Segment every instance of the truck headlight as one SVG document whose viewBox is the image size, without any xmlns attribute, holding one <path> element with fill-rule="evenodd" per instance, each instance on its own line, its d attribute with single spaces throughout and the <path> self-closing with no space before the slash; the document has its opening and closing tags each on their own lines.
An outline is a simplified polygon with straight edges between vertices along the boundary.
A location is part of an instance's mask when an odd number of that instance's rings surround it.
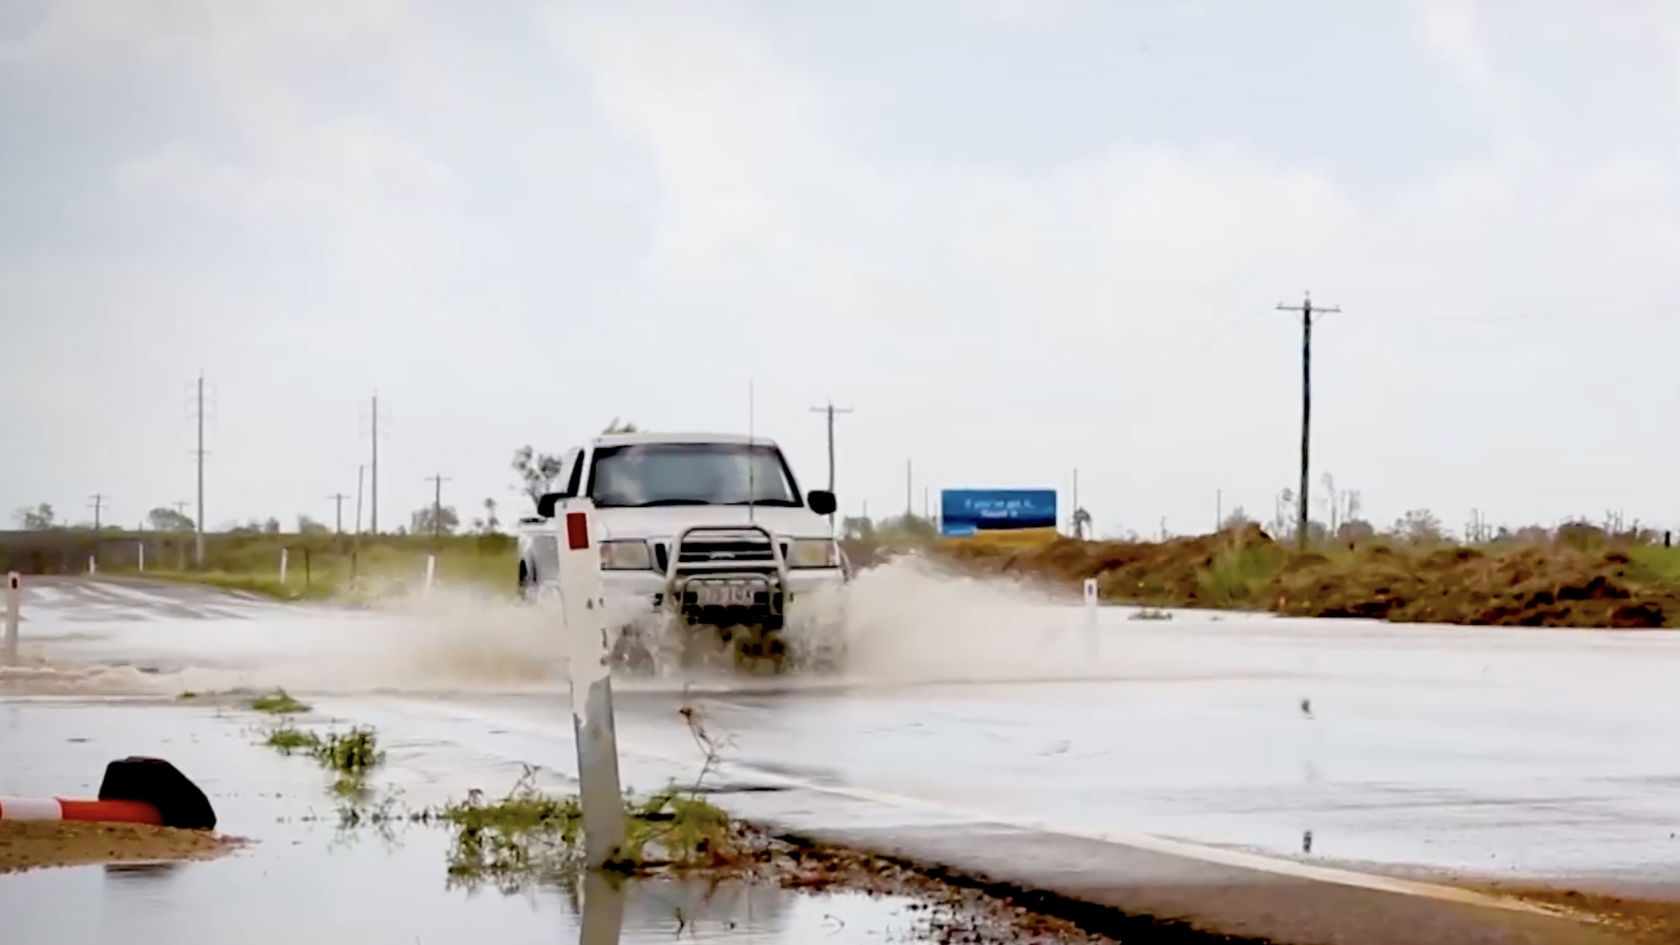
<svg viewBox="0 0 1680 945">
<path fill-rule="evenodd" d="M 631 540 L 608 540 L 599 543 L 601 567 L 604 570 L 652 570 L 652 560 L 649 546 L 645 541 Z"/>
<path fill-rule="evenodd" d="M 787 562 L 790 568 L 834 568 L 839 566 L 838 546 L 832 539 L 794 539 L 789 544 L 787 551 Z"/>
</svg>

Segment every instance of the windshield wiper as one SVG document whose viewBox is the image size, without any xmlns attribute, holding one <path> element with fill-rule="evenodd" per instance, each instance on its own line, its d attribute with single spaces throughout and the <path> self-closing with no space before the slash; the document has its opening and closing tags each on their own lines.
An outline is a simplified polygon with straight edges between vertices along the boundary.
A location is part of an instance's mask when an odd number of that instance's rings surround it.
<svg viewBox="0 0 1680 945">
<path fill-rule="evenodd" d="M 685 498 L 664 498 L 638 503 L 627 503 L 617 507 L 643 508 L 647 507 L 704 505 L 713 504 L 703 499 Z"/>
<path fill-rule="evenodd" d="M 744 506 L 748 505 L 780 507 L 799 507 L 803 504 L 799 500 L 784 498 L 766 498 L 749 501 L 745 500 L 721 504 L 737 506 Z"/>
</svg>

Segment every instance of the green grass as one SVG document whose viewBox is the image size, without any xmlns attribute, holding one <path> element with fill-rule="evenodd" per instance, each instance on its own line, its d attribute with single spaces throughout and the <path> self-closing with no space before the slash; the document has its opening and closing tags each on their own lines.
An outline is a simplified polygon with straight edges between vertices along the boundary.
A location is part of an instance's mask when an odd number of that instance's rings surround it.
<svg viewBox="0 0 1680 945">
<path fill-rule="evenodd" d="M 1675 589 L 1680 590 L 1680 548 L 1651 545 L 1631 547 L 1628 551 L 1631 562 L 1630 570 L 1639 578 Z"/>
<path fill-rule="evenodd" d="M 517 545 L 510 536 L 445 536 L 435 541 L 428 536 L 363 536 L 359 544 L 346 536 L 320 535 L 215 535 L 208 550 L 205 570 L 151 569 L 143 573 L 147 578 L 199 584 L 286 601 L 337 600 L 355 603 L 420 587 L 428 554 L 436 558 L 436 581 L 442 586 L 466 586 L 512 596 L 516 591 Z M 286 581 L 279 580 L 280 549 L 289 551 Z"/>
<path fill-rule="evenodd" d="M 1202 569 L 1196 577 L 1202 605 L 1235 608 L 1253 605 L 1258 591 L 1275 575 L 1286 559 L 1286 553 L 1274 545 L 1243 547 L 1232 544 L 1220 550 L 1209 567 Z"/>
<path fill-rule="evenodd" d="M 147 570 L 143 576 L 151 579 L 204 585 L 226 590 L 250 593 L 285 601 L 320 600 L 331 598 L 338 592 L 338 587 L 317 581 L 305 586 L 300 579 L 282 584 L 278 579 L 278 575 L 238 574 L 216 571 L 196 572 Z"/>
<path fill-rule="evenodd" d="M 370 728 L 353 727 L 346 733 L 331 733 L 313 749 L 312 754 L 321 765 L 341 775 L 361 777 L 383 762 L 384 754 L 378 747 L 376 732 Z"/>
<path fill-rule="evenodd" d="M 255 698 L 250 702 L 250 706 L 253 710 L 270 714 L 297 714 L 310 711 L 310 707 L 292 697 L 282 689 L 276 689 L 275 691 Z"/>
<path fill-rule="evenodd" d="M 314 733 L 298 729 L 288 724 L 283 724 L 269 731 L 264 743 L 286 755 L 298 751 L 306 751 L 312 753 L 320 746 L 321 740 Z"/>
</svg>

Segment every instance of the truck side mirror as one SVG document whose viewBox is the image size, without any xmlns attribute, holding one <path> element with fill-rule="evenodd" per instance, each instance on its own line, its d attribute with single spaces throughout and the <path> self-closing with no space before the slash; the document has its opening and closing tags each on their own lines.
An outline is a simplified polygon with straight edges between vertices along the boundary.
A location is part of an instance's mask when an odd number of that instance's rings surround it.
<svg viewBox="0 0 1680 945">
<path fill-rule="evenodd" d="M 837 499 L 833 493 L 825 490 L 812 490 L 808 496 L 808 504 L 812 512 L 821 515 L 831 515 L 837 510 Z"/>
<path fill-rule="evenodd" d="M 555 507 L 558 501 L 565 497 L 564 493 L 556 492 L 544 493 L 538 500 L 537 505 L 538 515 L 544 519 L 553 519 L 555 512 Z"/>
</svg>

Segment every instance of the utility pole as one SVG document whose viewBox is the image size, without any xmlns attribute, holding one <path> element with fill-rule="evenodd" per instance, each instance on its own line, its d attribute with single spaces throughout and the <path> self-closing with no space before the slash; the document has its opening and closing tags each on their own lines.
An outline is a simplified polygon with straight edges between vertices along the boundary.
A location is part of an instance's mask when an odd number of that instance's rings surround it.
<svg viewBox="0 0 1680 945">
<path fill-rule="evenodd" d="M 852 412 L 852 408 L 837 407 L 830 401 L 826 406 L 809 408 L 811 412 L 826 414 L 828 461 L 828 491 L 834 492 L 836 480 L 835 468 L 835 415 L 840 414 L 847 414 Z"/>
<path fill-rule="evenodd" d="M 90 497 L 94 514 L 94 531 L 97 532 L 101 530 L 102 520 L 102 509 L 108 496 L 96 493 Z"/>
<path fill-rule="evenodd" d="M 363 503 L 363 492 L 365 467 L 359 464 L 355 512 L 355 534 L 360 535 L 362 531 Z"/>
<path fill-rule="evenodd" d="M 204 378 L 202 370 L 197 380 L 196 399 L 196 410 L 197 444 L 195 452 L 197 487 L 197 513 L 195 523 L 195 567 L 201 571 L 205 565 L 205 547 L 204 530 L 205 526 L 204 491 L 204 461 L 205 457 L 204 438 L 205 409 L 204 402 Z"/>
<path fill-rule="evenodd" d="M 379 437 L 378 433 L 379 405 L 377 392 L 372 395 L 371 414 L 371 483 L 370 528 L 371 533 L 378 534 L 378 448 Z"/>
<path fill-rule="evenodd" d="M 335 501 L 335 530 L 336 534 L 342 535 L 342 509 L 344 500 L 349 496 L 344 493 L 335 493 L 327 497 Z"/>
<path fill-rule="evenodd" d="M 1080 517 L 1079 492 L 1079 470 L 1074 467 L 1072 481 L 1072 511 L 1070 520 L 1074 539 L 1083 539 L 1082 523 Z"/>
<path fill-rule="evenodd" d="M 1222 489 L 1216 489 L 1216 511 L 1215 534 L 1222 530 L 1224 523 L 1222 508 Z"/>
<path fill-rule="evenodd" d="M 1276 307 L 1279 311 L 1300 312 L 1302 317 L 1302 419 L 1300 449 L 1300 465 L 1297 522 L 1297 545 L 1303 549 L 1307 546 L 1309 528 L 1309 508 L 1308 503 L 1310 436 L 1311 392 L 1310 383 L 1311 335 L 1314 313 L 1340 313 L 1339 307 L 1331 306 L 1314 307 L 1309 293 L 1304 293 L 1302 305 L 1294 306 L 1279 303 Z"/>
<path fill-rule="evenodd" d="M 435 539 L 440 535 L 441 527 L 441 486 L 443 482 L 450 480 L 439 473 L 425 479 L 432 482 L 435 488 L 434 495 L 434 503 L 432 521 L 432 535 Z"/>
<path fill-rule="evenodd" d="M 913 516 L 913 486 L 912 459 L 906 459 L 906 499 L 905 516 L 907 524 Z"/>
<path fill-rule="evenodd" d="M 836 480 L 835 437 L 835 414 L 844 414 L 852 412 L 852 408 L 836 408 L 831 400 L 823 407 L 810 407 L 811 412 L 826 413 L 828 465 L 828 481 L 827 490 L 831 493 L 835 492 Z M 832 530 L 835 513 L 830 513 L 829 517 Z"/>
</svg>

